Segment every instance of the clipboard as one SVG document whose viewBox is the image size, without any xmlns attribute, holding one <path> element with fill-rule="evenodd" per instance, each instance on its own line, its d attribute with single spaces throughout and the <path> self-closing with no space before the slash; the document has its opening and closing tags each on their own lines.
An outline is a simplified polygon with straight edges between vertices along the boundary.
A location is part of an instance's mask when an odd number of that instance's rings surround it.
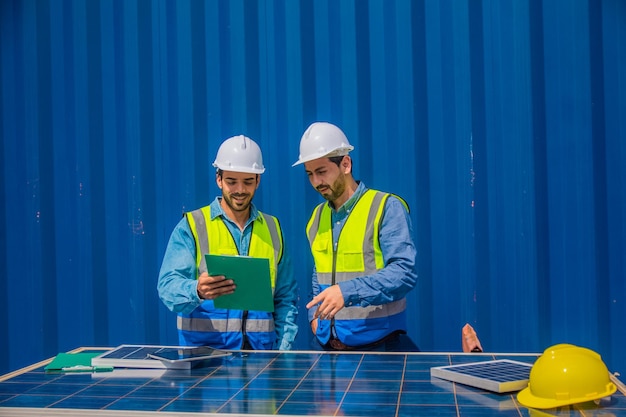
<svg viewBox="0 0 626 417">
<path fill-rule="evenodd" d="M 232 279 L 236 286 L 234 293 L 221 296 L 214 299 L 213 303 L 216 308 L 273 312 L 274 308 L 273 294 L 271 283 L 269 264 L 269 259 L 235 255 L 221 255 L 205 254 L 208 275 L 224 275 L 228 279 Z"/>
</svg>

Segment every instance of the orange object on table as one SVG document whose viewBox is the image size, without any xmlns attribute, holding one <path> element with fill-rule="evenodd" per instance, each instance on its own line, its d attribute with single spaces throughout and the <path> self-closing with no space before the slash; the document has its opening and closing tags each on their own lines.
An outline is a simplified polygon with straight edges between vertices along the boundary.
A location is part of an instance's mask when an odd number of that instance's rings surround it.
<svg viewBox="0 0 626 417">
<path fill-rule="evenodd" d="M 471 325 L 465 324 L 462 330 L 462 344 L 463 352 L 482 352 L 483 350 L 480 342 L 475 331 Z"/>
</svg>

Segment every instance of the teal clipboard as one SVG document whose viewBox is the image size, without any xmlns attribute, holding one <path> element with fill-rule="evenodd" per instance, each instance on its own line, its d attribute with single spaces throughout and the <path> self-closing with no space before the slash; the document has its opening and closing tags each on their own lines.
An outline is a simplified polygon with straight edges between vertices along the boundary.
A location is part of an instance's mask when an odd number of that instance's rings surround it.
<svg viewBox="0 0 626 417">
<path fill-rule="evenodd" d="M 101 352 L 84 352 L 80 353 L 60 353 L 44 368 L 46 372 L 95 372 L 112 371 L 114 367 L 106 367 L 92 366 L 91 359 L 103 353 Z"/>
<path fill-rule="evenodd" d="M 228 279 L 232 279 L 236 286 L 234 293 L 221 296 L 214 299 L 213 303 L 216 308 L 255 311 L 274 312 L 273 293 L 270 276 L 269 259 L 245 256 L 221 255 L 205 254 L 208 275 L 223 275 Z"/>
</svg>

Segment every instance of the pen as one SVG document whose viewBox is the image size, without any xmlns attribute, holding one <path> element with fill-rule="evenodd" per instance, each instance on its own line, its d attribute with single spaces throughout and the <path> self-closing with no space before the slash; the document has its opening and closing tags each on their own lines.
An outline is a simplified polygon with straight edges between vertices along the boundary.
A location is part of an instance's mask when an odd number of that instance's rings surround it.
<svg viewBox="0 0 626 417">
<path fill-rule="evenodd" d="M 113 371 L 113 367 L 102 367 L 82 365 L 76 365 L 74 366 L 61 368 L 61 371 L 68 372 L 104 372 Z"/>
</svg>

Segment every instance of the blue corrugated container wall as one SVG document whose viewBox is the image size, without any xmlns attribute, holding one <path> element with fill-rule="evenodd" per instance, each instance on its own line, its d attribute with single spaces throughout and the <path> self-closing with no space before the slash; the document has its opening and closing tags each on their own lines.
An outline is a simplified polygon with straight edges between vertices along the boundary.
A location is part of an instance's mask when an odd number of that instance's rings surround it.
<svg viewBox="0 0 626 417">
<path fill-rule="evenodd" d="M 626 3 L 622 0 L 479 0 L 301 0 L 152 1 L 8 0 L 0 2 L 0 159 L 2 166 L 0 217 L 0 374 L 81 346 L 176 343 L 175 316 L 160 303 L 155 289 L 158 270 L 170 232 L 184 211 L 208 204 L 218 192 L 211 163 L 221 140 L 241 132 L 261 143 L 267 168 L 255 201 L 261 209 L 280 217 L 295 264 L 300 290 L 299 349 L 309 349 L 310 333 L 304 308 L 308 298 L 311 261 L 303 230 L 310 211 L 320 200 L 300 166 L 292 169 L 302 132 L 314 120 L 332 121 L 342 127 L 352 142 L 356 177 L 371 187 L 397 193 L 409 202 L 418 250 L 419 284 L 408 298 L 410 335 L 423 350 L 460 351 L 462 325 L 473 324 L 487 351 L 538 352 L 555 343 L 573 343 L 599 351 L 611 371 L 626 372 L 626 163 Z"/>
</svg>

